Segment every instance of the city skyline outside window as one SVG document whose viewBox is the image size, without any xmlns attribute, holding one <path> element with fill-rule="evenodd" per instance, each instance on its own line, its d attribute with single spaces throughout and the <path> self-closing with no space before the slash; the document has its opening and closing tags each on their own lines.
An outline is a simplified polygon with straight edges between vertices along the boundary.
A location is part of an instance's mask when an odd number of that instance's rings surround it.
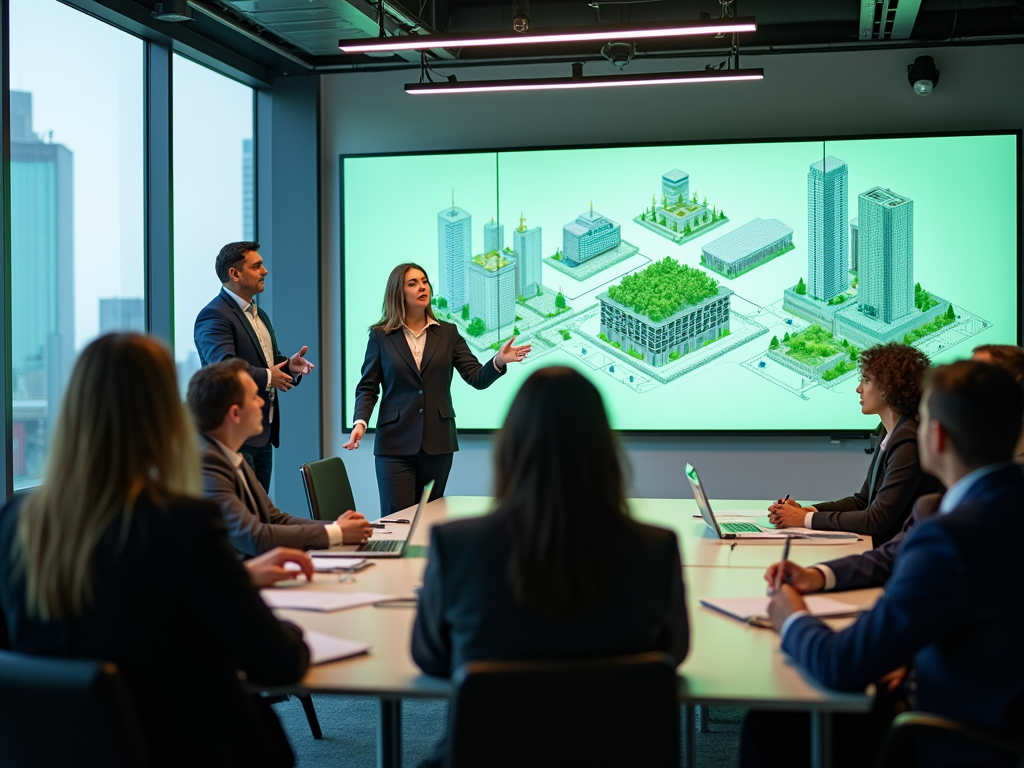
<svg viewBox="0 0 1024 768">
<path fill-rule="evenodd" d="M 11 281 L 14 486 L 16 490 L 40 483 L 51 430 L 66 382 L 78 353 L 98 334 L 121 330 L 144 330 L 144 268 L 143 43 L 139 39 L 54 0 L 10 0 L 11 155 Z"/>
<path fill-rule="evenodd" d="M 194 321 L 199 312 L 221 289 L 214 268 L 215 258 L 221 247 L 228 242 L 254 239 L 253 108 L 253 89 L 176 54 L 173 58 L 173 154 L 175 355 L 182 391 L 200 363 L 193 339 Z"/>
</svg>

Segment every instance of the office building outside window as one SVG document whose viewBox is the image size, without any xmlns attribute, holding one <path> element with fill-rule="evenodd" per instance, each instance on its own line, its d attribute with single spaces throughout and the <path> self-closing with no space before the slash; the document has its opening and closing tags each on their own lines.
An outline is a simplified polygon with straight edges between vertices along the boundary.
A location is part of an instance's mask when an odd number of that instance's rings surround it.
<svg viewBox="0 0 1024 768">
<path fill-rule="evenodd" d="M 174 319 L 175 352 L 180 384 L 183 390 L 192 374 L 201 366 L 193 338 L 194 321 L 199 312 L 221 289 L 213 266 L 221 246 L 229 242 L 255 239 L 255 188 L 253 122 L 253 89 L 176 54 L 173 58 Z"/>
<path fill-rule="evenodd" d="M 55 0 L 11 0 L 10 60 L 11 64 L 11 331 L 14 488 L 23 489 L 40 483 L 57 408 L 78 352 L 99 334 L 107 331 L 138 330 L 144 298 L 143 42 Z"/>
</svg>

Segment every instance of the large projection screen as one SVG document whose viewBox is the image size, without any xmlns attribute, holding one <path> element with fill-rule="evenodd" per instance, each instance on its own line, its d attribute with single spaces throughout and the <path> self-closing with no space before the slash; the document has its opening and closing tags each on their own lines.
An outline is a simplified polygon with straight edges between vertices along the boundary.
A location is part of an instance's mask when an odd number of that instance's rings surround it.
<svg viewBox="0 0 1024 768">
<path fill-rule="evenodd" d="M 379 320 L 386 277 L 399 262 L 421 263 L 431 281 L 439 320 L 454 323 L 482 363 L 512 334 L 534 346 L 531 357 L 485 391 L 475 391 L 456 376 L 451 390 L 460 430 L 498 429 L 521 382 L 540 366 L 569 364 L 600 388 L 615 429 L 660 432 L 861 434 L 877 426 L 878 417 L 861 415 L 856 394 L 858 351 L 881 342 L 911 342 L 937 363 L 965 357 L 982 343 L 1020 343 L 1019 131 L 986 134 L 362 156 L 342 156 L 343 373 L 345 428 L 350 427 L 369 326 Z"/>
</svg>

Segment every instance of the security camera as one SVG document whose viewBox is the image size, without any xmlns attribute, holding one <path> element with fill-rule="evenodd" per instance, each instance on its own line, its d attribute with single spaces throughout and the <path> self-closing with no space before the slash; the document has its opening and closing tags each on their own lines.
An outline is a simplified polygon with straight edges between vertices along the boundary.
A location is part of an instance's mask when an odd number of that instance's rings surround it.
<svg viewBox="0 0 1024 768">
<path fill-rule="evenodd" d="M 528 0 L 514 0 L 513 5 L 513 16 L 512 27 L 515 32 L 520 33 L 525 33 L 531 28 L 530 19 L 529 4 Z"/>
<path fill-rule="evenodd" d="M 609 42 L 602 48 L 601 53 L 605 58 L 618 68 L 621 69 L 629 63 L 633 58 L 635 54 L 635 45 L 631 42 Z"/>
<path fill-rule="evenodd" d="M 921 56 L 916 58 L 914 63 L 908 66 L 908 79 L 915 92 L 921 96 L 928 96 L 939 81 L 939 72 L 936 68 L 934 60 L 931 56 Z"/>
</svg>

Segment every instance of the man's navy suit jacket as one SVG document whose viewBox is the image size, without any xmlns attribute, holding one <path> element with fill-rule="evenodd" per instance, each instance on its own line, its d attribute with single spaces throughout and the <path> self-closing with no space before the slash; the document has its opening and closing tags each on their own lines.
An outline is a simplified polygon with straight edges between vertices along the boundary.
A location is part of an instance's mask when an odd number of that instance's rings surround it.
<svg viewBox="0 0 1024 768">
<path fill-rule="evenodd" d="M 263 431 L 246 442 L 250 447 L 263 447 L 269 440 L 275 447 L 279 447 L 280 421 L 280 397 L 276 398 L 273 422 L 269 419 L 271 400 L 267 391 L 268 376 L 267 369 L 288 359 L 280 353 L 274 330 L 266 311 L 258 308 L 258 314 L 269 332 L 273 356 L 273 361 L 267 361 L 251 323 L 233 298 L 223 290 L 198 314 L 194 328 L 194 340 L 203 367 L 233 357 L 242 358 L 256 383 L 264 400 L 263 413 Z M 299 376 L 292 379 L 296 385 L 301 380 Z"/>
<path fill-rule="evenodd" d="M 850 590 L 884 586 L 892 574 L 899 551 L 906 537 L 917 524 L 935 514 L 941 502 L 942 494 L 936 493 L 919 497 L 915 503 L 911 514 L 900 533 L 871 550 L 860 554 L 851 555 L 825 563 L 833 572 L 836 582 L 834 590 Z"/>
<path fill-rule="evenodd" d="M 1019 554 L 1024 536 L 1024 470 L 1018 464 L 1008 464 L 979 479 L 956 509 L 919 522 L 904 540 L 883 598 L 846 630 L 836 633 L 814 617 L 801 617 L 791 624 L 782 648 L 806 668 L 814 679 L 835 690 L 860 691 L 883 675 L 913 659 L 916 688 L 915 708 L 960 720 L 1019 741 L 1024 712 L 1024 616 L 1020 603 L 1024 588 L 1024 561 Z M 946 752 L 929 755 L 931 764 L 963 764 L 965 755 Z"/>
<path fill-rule="evenodd" d="M 399 456 L 416 454 L 421 450 L 432 455 L 451 453 L 458 450 L 455 416 L 451 395 L 451 386 L 455 369 L 471 387 L 486 389 L 506 371 L 508 367 L 497 370 L 492 360 L 481 365 L 453 324 L 441 322 L 428 327 L 421 364 L 417 365 L 402 330 L 386 334 L 379 328 L 371 328 L 360 381 L 357 386 L 354 419 L 369 422 L 381 388 L 383 392 L 374 445 L 374 455 Z"/>
</svg>

